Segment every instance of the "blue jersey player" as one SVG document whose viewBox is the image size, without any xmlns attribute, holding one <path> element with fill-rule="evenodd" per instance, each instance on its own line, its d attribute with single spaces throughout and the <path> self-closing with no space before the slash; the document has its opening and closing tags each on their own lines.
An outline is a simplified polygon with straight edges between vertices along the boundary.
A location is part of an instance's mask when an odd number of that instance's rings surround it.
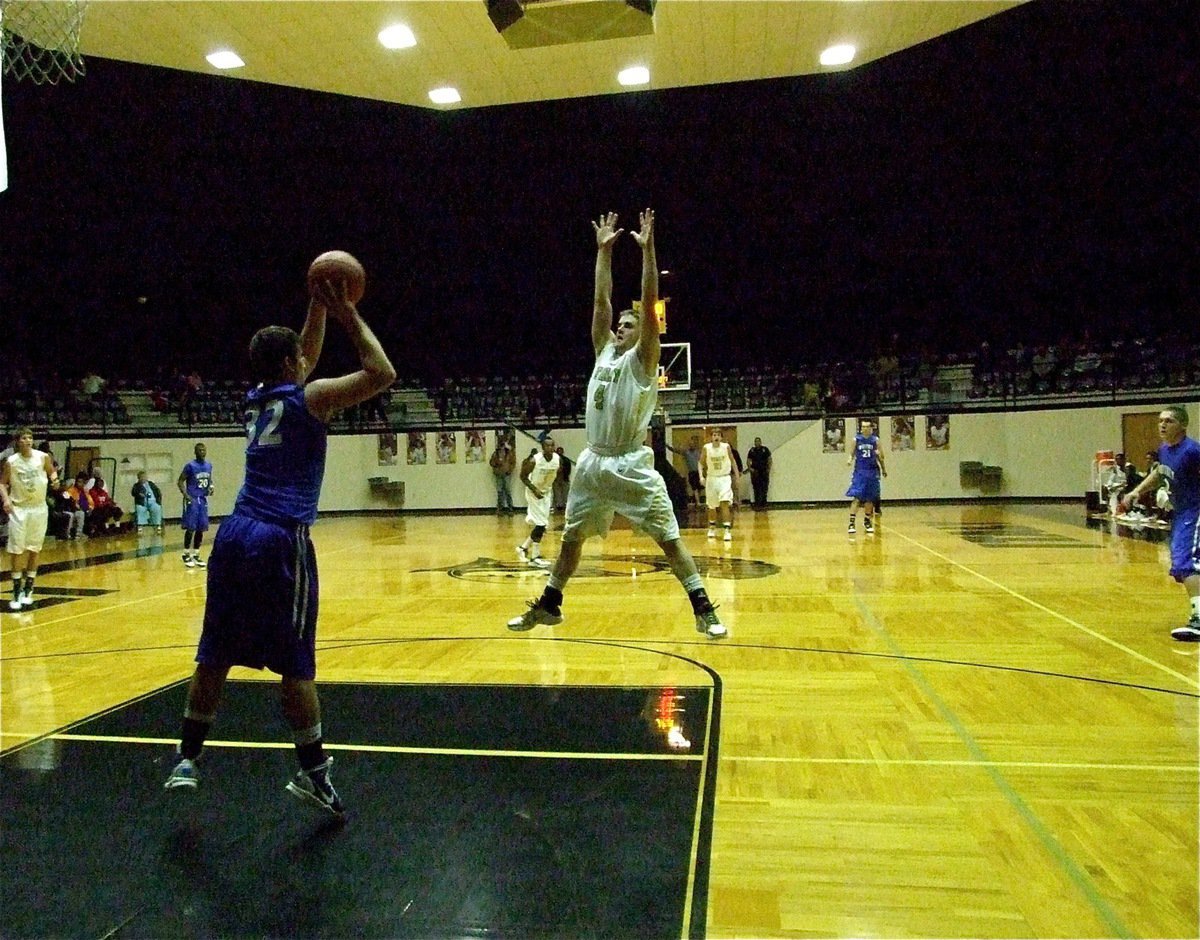
<svg viewBox="0 0 1200 940">
<path fill-rule="evenodd" d="M 855 436 L 853 447 L 847 458 L 847 465 L 853 465 L 852 481 L 845 495 L 852 498 L 847 534 L 856 534 L 856 517 L 859 506 L 863 505 L 863 521 L 866 534 L 874 534 L 874 509 L 880 498 L 880 478 L 887 475 L 881 446 L 872 421 L 863 419 L 860 424 L 860 433 Z"/>
<path fill-rule="evenodd" d="M 209 526 L 208 511 L 208 497 L 213 493 L 212 474 L 212 464 L 206 458 L 207 452 L 204 443 L 196 443 L 194 450 L 195 458 L 184 466 L 177 480 L 177 485 L 183 497 L 182 527 L 185 533 L 183 561 L 188 567 L 204 568 L 207 564 L 198 556 L 203 537 Z"/>
<path fill-rule="evenodd" d="M 1190 617 L 1185 624 L 1172 630 L 1172 638 L 1187 642 L 1200 642 L 1200 443 L 1187 436 L 1188 412 L 1181 406 L 1170 406 L 1159 413 L 1158 426 L 1162 442 L 1157 453 L 1158 463 L 1148 473 L 1144 480 L 1120 498 L 1120 510 L 1126 513 L 1144 492 L 1154 492 L 1165 483 L 1168 487 L 1173 514 L 1170 545 L 1171 561 L 1170 575 L 1185 587 L 1190 601 Z"/>
<path fill-rule="evenodd" d="M 302 333 L 280 326 L 263 327 L 250 341 L 250 361 L 258 384 L 248 395 L 245 416 L 247 435 L 245 479 L 231 515 L 220 526 L 209 561 L 205 616 L 183 722 L 178 762 L 164 785 L 168 789 L 197 787 L 196 762 L 212 724 L 228 670 L 235 665 L 268 669 L 280 675 L 283 712 L 294 734 L 300 770 L 286 788 L 299 799 L 341 820 L 345 812 L 330 779 L 331 760 L 324 752 L 319 699 L 315 683 L 315 637 L 318 607 L 317 567 L 308 528 L 316 518 L 326 456 L 326 425 L 334 413 L 366 400 L 391 386 L 396 373 L 380 344 L 347 297 L 345 284 L 315 283 Z M 360 370 L 337 378 L 306 381 L 322 350 L 327 315 L 341 323 L 359 356 Z"/>
</svg>

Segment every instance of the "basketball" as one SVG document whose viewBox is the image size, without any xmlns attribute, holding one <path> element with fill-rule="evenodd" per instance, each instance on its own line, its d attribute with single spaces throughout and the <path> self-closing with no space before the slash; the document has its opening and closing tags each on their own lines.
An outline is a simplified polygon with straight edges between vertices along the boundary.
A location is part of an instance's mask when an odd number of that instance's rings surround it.
<svg viewBox="0 0 1200 940">
<path fill-rule="evenodd" d="M 316 284 L 323 279 L 336 285 L 346 283 L 348 300 L 356 304 L 362 297 L 365 291 L 366 276 L 364 268 L 359 261 L 347 252 L 339 250 L 326 251 L 313 260 L 308 271 L 308 284 L 310 294 L 314 293 Z"/>
</svg>

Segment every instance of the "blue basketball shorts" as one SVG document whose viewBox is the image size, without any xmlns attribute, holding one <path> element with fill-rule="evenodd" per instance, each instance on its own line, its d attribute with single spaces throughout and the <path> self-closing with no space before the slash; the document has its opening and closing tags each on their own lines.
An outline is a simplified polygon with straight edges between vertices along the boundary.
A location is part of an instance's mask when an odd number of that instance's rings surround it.
<svg viewBox="0 0 1200 940">
<path fill-rule="evenodd" d="M 880 480 L 879 475 L 854 473 L 849 488 L 845 494 L 846 496 L 867 503 L 878 503 L 880 496 Z"/>
<path fill-rule="evenodd" d="M 238 665 L 258 669 L 266 668 L 286 678 L 315 679 L 315 639 L 318 609 L 318 577 L 316 560 L 307 525 L 284 526 L 234 515 L 221 522 L 208 562 L 206 609 L 196 662 L 215 667 Z"/>
<path fill-rule="evenodd" d="M 1170 574 L 1176 581 L 1183 582 L 1186 578 L 1200 574 L 1200 507 L 1186 510 L 1176 510 L 1171 532 L 1171 565 Z"/>
<path fill-rule="evenodd" d="M 181 525 L 184 530 L 203 532 L 209 528 L 207 497 L 194 497 L 186 504 L 182 516 Z"/>
</svg>

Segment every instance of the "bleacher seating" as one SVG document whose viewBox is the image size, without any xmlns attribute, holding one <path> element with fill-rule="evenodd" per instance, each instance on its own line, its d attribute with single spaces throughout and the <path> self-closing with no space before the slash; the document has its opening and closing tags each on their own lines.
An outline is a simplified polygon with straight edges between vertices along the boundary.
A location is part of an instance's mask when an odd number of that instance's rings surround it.
<svg viewBox="0 0 1200 940">
<path fill-rule="evenodd" d="M 1190 337 L 1093 342 L 1087 339 L 994 351 L 985 343 L 971 353 L 880 355 L 875 358 L 737 367 L 696 368 L 690 391 L 671 391 L 662 395 L 676 421 L 814 416 L 830 413 L 907 412 L 935 406 L 940 411 L 1194 398 L 1200 391 L 1200 342 Z M 10 428 L 26 424 L 58 434 L 179 433 L 197 428 L 234 432 L 240 427 L 247 383 L 231 379 L 186 384 L 175 380 L 171 391 L 137 379 L 116 379 L 103 391 L 88 396 L 53 381 L 0 379 L 0 423 Z M 567 426 L 582 423 L 588 374 L 580 372 L 452 377 L 430 387 L 411 377 L 380 397 L 335 418 L 335 433 L 412 428 L 462 428 L 501 424 Z"/>
</svg>

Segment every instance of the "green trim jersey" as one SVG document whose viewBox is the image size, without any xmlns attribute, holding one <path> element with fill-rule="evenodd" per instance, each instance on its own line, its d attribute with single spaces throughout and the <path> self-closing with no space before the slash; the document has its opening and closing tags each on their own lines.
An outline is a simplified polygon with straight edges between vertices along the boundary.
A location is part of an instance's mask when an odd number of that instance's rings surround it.
<svg viewBox="0 0 1200 940">
<path fill-rule="evenodd" d="M 589 449 L 601 454 L 625 454 L 643 446 L 646 432 L 655 409 L 657 398 L 657 384 L 655 376 L 645 376 L 636 345 L 622 354 L 617 353 L 615 342 L 609 342 L 598 355 L 588 386 L 586 403 L 585 424 Z"/>
<path fill-rule="evenodd" d="M 45 507 L 49 478 L 45 468 L 46 453 L 34 449 L 27 460 L 18 451 L 7 458 L 9 469 L 9 492 L 12 503 L 18 507 L 28 508 Z"/>
<path fill-rule="evenodd" d="M 707 476 L 730 476 L 732 471 L 732 462 L 729 447 L 724 441 L 718 444 L 710 442 L 704 445 L 707 470 Z"/>
<path fill-rule="evenodd" d="M 534 464 L 528 475 L 529 480 L 533 487 L 545 494 L 550 493 L 553 484 L 558 475 L 560 464 L 560 456 L 555 452 L 548 461 L 540 450 L 533 458 Z"/>
</svg>

